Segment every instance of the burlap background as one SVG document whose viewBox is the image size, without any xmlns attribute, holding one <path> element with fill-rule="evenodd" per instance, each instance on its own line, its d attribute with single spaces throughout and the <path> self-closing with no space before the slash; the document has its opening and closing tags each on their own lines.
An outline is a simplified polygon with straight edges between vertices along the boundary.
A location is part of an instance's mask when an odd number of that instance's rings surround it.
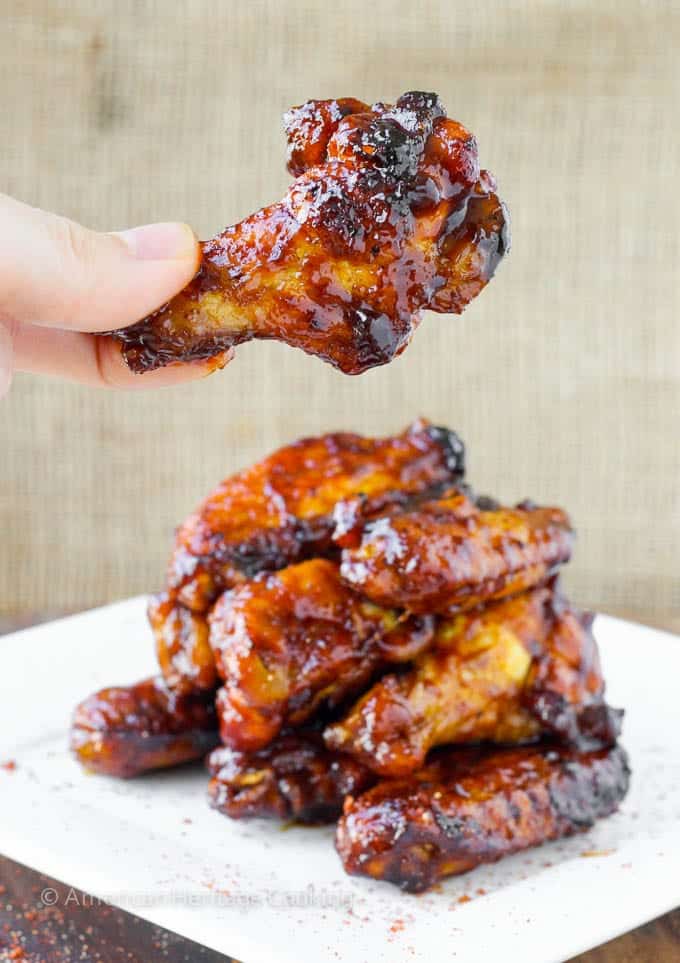
<svg viewBox="0 0 680 963">
<path fill-rule="evenodd" d="M 477 132 L 484 164 L 495 172 L 513 215 L 514 249 L 495 281 L 461 319 L 428 316 L 407 353 L 391 366 L 352 380 L 282 345 L 246 345 L 228 370 L 192 387 L 124 397 L 21 376 L 0 409 L 1 519 L 0 612 L 82 607 L 158 586 L 175 524 L 220 477 L 298 435 L 342 427 L 378 434 L 398 428 L 420 413 L 458 428 L 468 442 L 472 480 L 479 486 L 509 499 L 529 495 L 568 506 L 578 524 L 581 542 L 568 579 L 582 602 L 610 609 L 680 610 L 680 444 L 679 201 L 680 8 L 674 3 L 427 0 L 412 3 L 189 0 L 183 3 L 137 0 L 2 0 L 0 39 L 0 190 L 108 230 L 152 220 L 186 219 L 205 236 L 280 195 L 287 181 L 279 116 L 287 106 L 313 96 L 355 95 L 366 100 L 393 98 L 407 88 L 437 89 L 452 114 Z"/>
</svg>

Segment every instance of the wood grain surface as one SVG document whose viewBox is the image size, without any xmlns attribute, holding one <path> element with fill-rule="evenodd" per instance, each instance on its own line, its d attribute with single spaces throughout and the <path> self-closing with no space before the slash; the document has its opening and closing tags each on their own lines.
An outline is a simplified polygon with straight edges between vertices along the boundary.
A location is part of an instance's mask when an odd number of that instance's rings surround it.
<svg viewBox="0 0 680 963">
<path fill-rule="evenodd" d="M 0 856 L 0 962 L 5 963 L 135 963 L 229 963 L 230 959 L 171 932 L 151 924 L 122 910 L 109 906 L 62 882 L 34 871 L 20 864 Z"/>
</svg>

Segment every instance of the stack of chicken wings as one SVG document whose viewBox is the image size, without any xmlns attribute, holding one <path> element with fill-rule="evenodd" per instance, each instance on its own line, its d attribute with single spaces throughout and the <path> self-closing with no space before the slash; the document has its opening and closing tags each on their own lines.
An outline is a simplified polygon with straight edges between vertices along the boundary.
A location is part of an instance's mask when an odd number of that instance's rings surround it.
<svg viewBox="0 0 680 963">
<path fill-rule="evenodd" d="M 221 483 L 178 530 L 163 592 L 150 600 L 149 613 L 161 674 L 130 687 L 104 689 L 82 702 L 73 716 L 72 747 L 83 764 L 94 771 L 125 777 L 207 756 L 210 802 L 230 818 L 268 817 L 312 823 L 338 820 L 336 845 L 346 871 L 392 882 L 407 891 L 420 892 L 442 878 L 546 841 L 579 832 L 615 810 L 628 789 L 629 771 L 625 752 L 617 743 L 622 713 L 607 706 L 591 617 L 574 608 L 560 589 L 558 571 L 570 558 L 575 534 L 564 511 L 525 501 L 510 509 L 474 492 L 465 481 L 464 446 L 454 432 L 419 421 L 397 436 L 377 440 L 343 432 L 298 441 Z"/>
</svg>

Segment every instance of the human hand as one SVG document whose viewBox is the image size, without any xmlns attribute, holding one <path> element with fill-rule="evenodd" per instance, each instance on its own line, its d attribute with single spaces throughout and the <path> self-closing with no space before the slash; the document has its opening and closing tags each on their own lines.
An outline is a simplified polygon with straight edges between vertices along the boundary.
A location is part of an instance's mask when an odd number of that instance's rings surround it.
<svg viewBox="0 0 680 963">
<path fill-rule="evenodd" d="M 9 388 L 13 370 L 54 375 L 93 386 L 123 388 L 153 388 L 203 377 L 215 369 L 215 359 L 154 371 L 142 376 L 131 373 L 121 357 L 120 344 L 110 339 L 93 335 L 131 324 L 150 313 L 183 288 L 191 280 L 198 267 L 200 251 L 195 235 L 187 225 L 175 223 L 149 225 L 114 234 L 98 234 L 66 219 L 25 205 L 0 193 L 0 398 Z"/>
</svg>

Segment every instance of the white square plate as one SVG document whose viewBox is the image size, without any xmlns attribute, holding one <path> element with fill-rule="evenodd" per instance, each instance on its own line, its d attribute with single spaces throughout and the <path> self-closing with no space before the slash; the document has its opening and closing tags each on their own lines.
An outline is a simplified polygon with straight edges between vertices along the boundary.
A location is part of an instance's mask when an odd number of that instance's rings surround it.
<svg viewBox="0 0 680 963">
<path fill-rule="evenodd" d="M 103 685 L 131 683 L 155 671 L 151 640 L 144 616 L 144 599 L 138 598 L 1 638 L 0 761 L 16 760 L 16 768 L 0 768 L 0 850 L 10 857 L 246 963 L 316 963 L 320 960 L 360 963 L 512 960 L 533 963 L 561 961 L 632 928 L 680 904 L 680 696 L 680 638 L 600 615 L 596 623 L 611 704 L 626 707 L 623 742 L 629 750 L 634 773 L 631 792 L 620 812 L 582 836 L 543 847 L 448 881 L 436 891 L 417 897 L 403 894 L 389 885 L 346 877 L 334 850 L 332 828 L 287 828 L 263 822 L 233 822 L 208 808 L 205 798 L 206 776 L 200 765 L 127 782 L 84 774 L 67 752 L 67 728 L 73 706 L 83 697 Z"/>
</svg>

